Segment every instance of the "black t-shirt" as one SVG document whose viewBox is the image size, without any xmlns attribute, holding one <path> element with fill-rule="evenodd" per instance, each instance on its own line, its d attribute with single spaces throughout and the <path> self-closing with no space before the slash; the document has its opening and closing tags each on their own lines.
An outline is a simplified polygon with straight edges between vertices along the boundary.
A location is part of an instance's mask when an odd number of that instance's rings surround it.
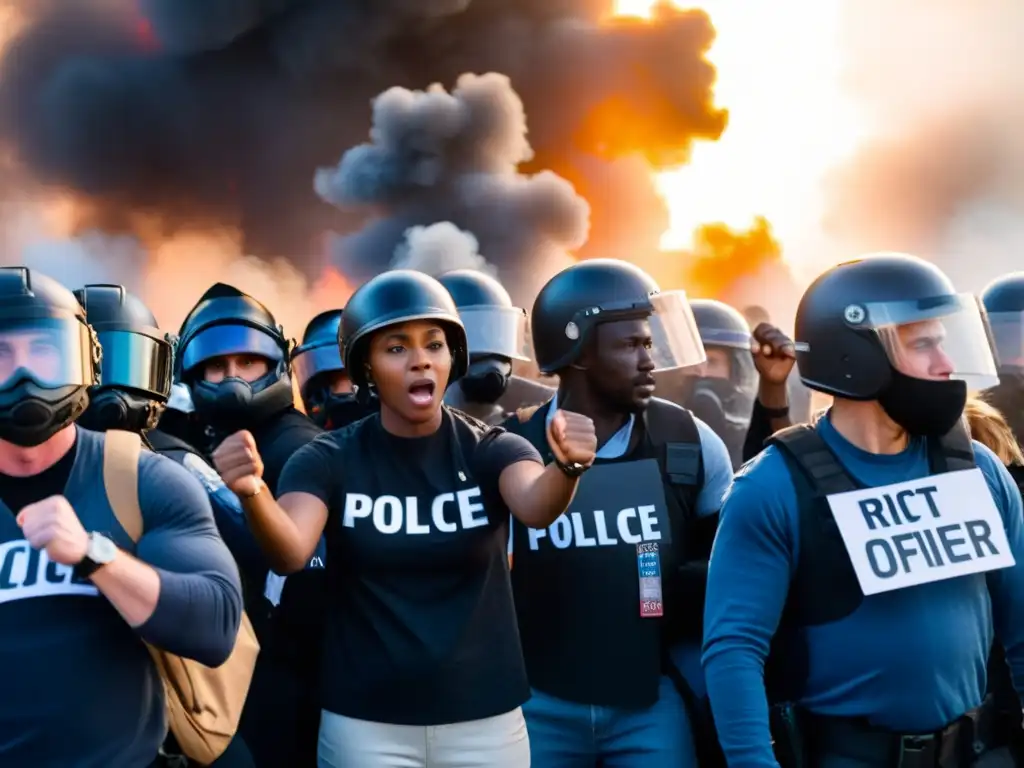
<svg viewBox="0 0 1024 768">
<path fill-rule="evenodd" d="M 513 710 L 529 697 L 507 567 L 509 512 L 499 493 L 498 482 L 502 470 L 518 461 L 541 461 L 537 452 L 525 439 L 454 414 L 446 408 L 440 430 L 423 438 L 399 438 L 385 432 L 377 415 L 321 436 L 298 451 L 283 470 L 278 493 L 303 492 L 318 496 L 328 507 L 327 540 L 328 610 L 321 699 L 326 710 L 354 718 L 394 724 L 421 725 L 450 724 L 489 717 Z"/>
<path fill-rule="evenodd" d="M 78 443 L 77 436 L 71 448 L 63 457 L 50 467 L 37 474 L 25 477 L 16 477 L 0 473 L 0 499 L 15 516 L 24 507 L 54 495 L 63 494 L 75 461 Z"/>
</svg>

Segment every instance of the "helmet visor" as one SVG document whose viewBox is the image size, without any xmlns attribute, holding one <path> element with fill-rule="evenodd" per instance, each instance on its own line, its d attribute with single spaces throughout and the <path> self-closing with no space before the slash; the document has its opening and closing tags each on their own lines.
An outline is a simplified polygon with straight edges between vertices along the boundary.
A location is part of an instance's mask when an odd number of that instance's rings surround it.
<svg viewBox="0 0 1024 768">
<path fill-rule="evenodd" d="M 846 321 L 854 326 L 870 328 L 875 331 L 893 367 L 911 377 L 934 380 L 949 379 L 964 380 L 971 390 L 986 389 L 998 383 L 997 369 L 991 348 L 987 322 L 976 298 L 970 294 L 951 294 L 913 301 L 852 305 L 845 309 Z"/>
<path fill-rule="evenodd" d="M 711 346 L 724 347 L 752 352 L 753 337 L 749 332 L 705 326 L 698 329 L 704 346 Z"/>
<path fill-rule="evenodd" d="M 279 343 L 265 333 L 250 326 L 233 324 L 222 324 L 208 327 L 191 338 L 180 352 L 182 359 L 181 370 L 188 371 L 214 358 L 229 355 L 251 355 L 266 358 L 276 363 L 283 359 L 283 351 Z"/>
<path fill-rule="evenodd" d="M 304 390 L 310 379 L 320 373 L 344 370 L 339 344 L 310 348 L 292 357 L 292 367 L 293 375 L 298 384 L 300 391 Z"/>
<path fill-rule="evenodd" d="M 476 306 L 459 308 L 459 314 L 466 330 L 469 355 L 497 355 L 523 361 L 529 361 L 531 352 L 526 333 L 526 313 L 522 309 L 511 307 Z"/>
<path fill-rule="evenodd" d="M 93 362 L 92 331 L 78 319 L 47 318 L 15 321 L 3 321 L 0 325 L 0 388 L 12 386 L 22 379 L 31 376 L 43 387 L 90 386 L 97 384 Z"/>
<path fill-rule="evenodd" d="M 670 370 L 698 365 L 706 361 L 706 354 L 694 316 L 684 291 L 675 290 L 658 293 L 649 297 L 653 312 L 649 319 L 653 342 L 652 354 L 657 370 Z"/>
<path fill-rule="evenodd" d="M 101 386 L 113 386 L 130 388 L 143 391 L 165 400 L 170 395 L 172 371 L 172 352 L 169 343 L 142 334 L 125 331 L 104 331 L 97 334 L 103 353 L 101 372 Z"/>
<path fill-rule="evenodd" d="M 998 312 L 987 315 L 992 334 L 999 372 L 1016 373 L 1024 372 L 1024 312 Z"/>
</svg>

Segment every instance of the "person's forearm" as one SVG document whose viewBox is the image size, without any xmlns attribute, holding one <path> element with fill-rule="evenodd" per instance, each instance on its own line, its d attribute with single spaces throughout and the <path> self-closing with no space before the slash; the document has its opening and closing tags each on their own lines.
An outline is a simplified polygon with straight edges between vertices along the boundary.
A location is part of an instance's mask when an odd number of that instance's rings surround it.
<svg viewBox="0 0 1024 768">
<path fill-rule="evenodd" d="M 772 410 L 789 408 L 788 390 L 786 384 L 774 384 L 761 379 L 758 390 L 757 400 L 763 407 Z M 773 417 L 769 421 L 773 433 L 793 425 L 789 415 L 780 417 Z"/>
<path fill-rule="evenodd" d="M 138 628 L 150 619 L 157 607 L 161 591 L 160 577 L 155 569 L 120 549 L 114 559 L 92 574 L 91 580 L 131 627 Z"/>
<path fill-rule="evenodd" d="M 274 571 L 284 575 L 300 571 L 305 567 L 309 556 L 297 526 L 272 496 L 265 486 L 262 491 L 254 496 L 246 497 L 241 499 L 242 504 L 250 530 L 266 556 L 271 567 Z"/>
<path fill-rule="evenodd" d="M 569 478 L 556 464 L 551 463 L 523 490 L 524 496 L 516 508 L 530 511 L 528 520 L 520 517 L 521 522 L 533 528 L 546 528 L 565 512 L 573 498 L 580 478 Z"/>
</svg>

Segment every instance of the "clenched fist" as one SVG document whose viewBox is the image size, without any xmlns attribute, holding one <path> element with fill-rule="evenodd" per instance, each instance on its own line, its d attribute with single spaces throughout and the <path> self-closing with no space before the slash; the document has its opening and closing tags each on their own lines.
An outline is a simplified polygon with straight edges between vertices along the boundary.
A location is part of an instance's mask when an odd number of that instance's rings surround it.
<svg viewBox="0 0 1024 768">
<path fill-rule="evenodd" d="M 588 417 L 578 413 L 559 409 L 551 420 L 547 428 L 547 440 L 556 459 L 563 464 L 579 463 L 584 466 L 590 466 L 594 461 L 597 448 L 597 438 L 593 421 Z"/>
<path fill-rule="evenodd" d="M 263 464 L 254 439 L 250 432 L 242 430 L 229 436 L 215 450 L 212 457 L 214 465 L 227 487 L 242 498 L 257 494 L 262 486 Z"/>
<path fill-rule="evenodd" d="M 793 368 L 795 361 L 795 349 L 792 340 L 778 328 L 768 323 L 760 323 L 753 331 L 754 342 L 752 348 L 755 366 L 761 378 L 770 384 L 781 384 L 785 382 Z"/>
<path fill-rule="evenodd" d="M 45 550 L 50 560 L 64 565 L 75 566 L 85 558 L 88 548 L 89 538 L 74 510 L 65 497 L 56 495 L 26 506 L 18 513 L 16 520 L 29 544 L 36 549 Z"/>
</svg>

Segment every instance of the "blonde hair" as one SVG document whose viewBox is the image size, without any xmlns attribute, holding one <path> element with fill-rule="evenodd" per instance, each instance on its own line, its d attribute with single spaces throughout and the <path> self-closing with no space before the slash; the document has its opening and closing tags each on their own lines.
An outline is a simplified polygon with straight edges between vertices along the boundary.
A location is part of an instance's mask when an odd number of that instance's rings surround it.
<svg viewBox="0 0 1024 768">
<path fill-rule="evenodd" d="M 1024 465 L 1024 455 L 1012 431 L 1002 413 L 990 404 L 976 397 L 970 397 L 965 407 L 964 415 L 971 436 L 994 452 L 1004 465 Z"/>
</svg>

